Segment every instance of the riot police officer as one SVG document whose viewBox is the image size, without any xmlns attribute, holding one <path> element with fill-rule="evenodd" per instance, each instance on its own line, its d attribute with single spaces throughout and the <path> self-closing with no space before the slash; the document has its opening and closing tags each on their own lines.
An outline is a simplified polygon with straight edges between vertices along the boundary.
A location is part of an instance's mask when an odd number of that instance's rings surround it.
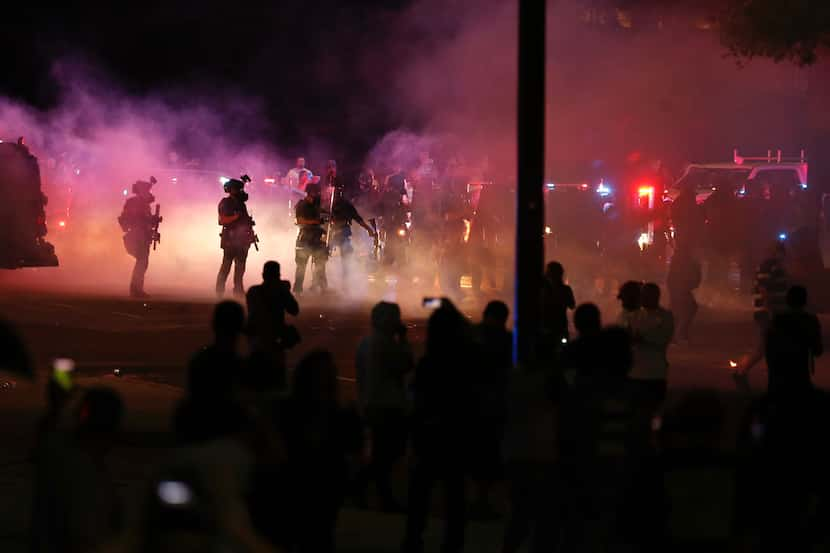
<svg viewBox="0 0 830 553">
<path fill-rule="evenodd" d="M 245 183 L 251 181 L 246 175 L 238 179 L 230 179 L 224 185 L 224 189 L 228 196 L 222 199 L 218 206 L 218 224 L 222 226 L 221 239 L 220 245 L 223 250 L 223 257 L 216 283 L 216 291 L 219 296 L 224 294 L 225 286 L 232 263 L 234 266 L 233 288 L 235 296 L 244 296 L 243 281 L 248 253 L 251 245 L 256 242 L 256 236 L 253 229 L 255 223 L 247 210 L 246 203 L 248 199 L 248 195 L 244 190 Z"/>
<path fill-rule="evenodd" d="M 340 189 L 335 189 L 331 192 L 336 195 L 332 205 L 331 222 L 331 230 L 332 234 L 329 241 L 329 247 L 337 249 L 342 259 L 342 271 L 344 284 L 347 278 L 349 266 L 353 252 L 351 241 L 352 232 L 351 227 L 352 221 L 356 223 L 367 231 L 371 237 L 375 238 L 375 231 L 366 223 L 353 204 Z"/>
<path fill-rule="evenodd" d="M 295 208 L 296 224 L 299 228 L 296 244 L 295 262 L 296 266 L 294 285 L 293 290 L 297 295 L 303 292 L 306 269 L 310 258 L 313 262 L 312 288 L 324 293 L 327 288 L 326 265 L 328 257 L 328 253 L 325 242 L 325 232 L 321 204 L 321 188 L 319 183 L 310 183 L 306 188 L 306 197 L 298 203 Z"/>
<path fill-rule="evenodd" d="M 136 259 L 130 283 L 130 295 L 135 298 L 145 298 L 149 296 L 144 290 L 145 275 L 148 268 L 151 244 L 158 239 L 158 225 L 162 219 L 158 214 L 153 214 L 151 204 L 156 200 L 150 191 L 156 180 L 153 176 L 149 181 L 136 181 L 132 186 L 132 191 L 134 195 L 127 199 L 118 220 L 119 224 L 125 232 L 123 239 L 127 253 Z"/>
</svg>

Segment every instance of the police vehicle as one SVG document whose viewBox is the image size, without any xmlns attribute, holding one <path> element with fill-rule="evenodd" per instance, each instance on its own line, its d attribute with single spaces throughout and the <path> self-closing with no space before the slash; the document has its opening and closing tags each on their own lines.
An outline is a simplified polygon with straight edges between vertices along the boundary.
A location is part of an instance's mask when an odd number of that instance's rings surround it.
<svg viewBox="0 0 830 553">
<path fill-rule="evenodd" d="M 37 158 L 31 154 L 22 138 L 15 141 L 0 141 L 0 194 L 4 199 L 0 204 L 0 219 L 4 222 L 0 230 L 0 268 L 9 269 L 28 267 L 57 266 L 58 260 L 53 246 L 46 241 L 47 229 L 46 211 L 47 199 L 42 190 L 39 164 Z"/>
<path fill-rule="evenodd" d="M 820 202 L 816 192 L 808 181 L 808 163 L 803 149 L 796 157 L 785 157 L 780 149 L 776 151 L 768 150 L 765 156 L 742 156 L 736 148 L 731 163 L 694 163 L 687 166 L 675 184 L 666 193 L 665 200 L 672 203 L 683 190 L 693 190 L 698 205 L 704 205 L 716 191 L 726 188 L 729 195 L 735 198 L 740 209 L 735 214 L 735 218 L 742 218 L 746 226 L 757 229 L 754 238 L 758 241 L 767 241 L 777 238 L 785 241 L 793 234 L 807 228 L 818 228 Z M 775 228 L 765 228 L 774 223 Z"/>
<path fill-rule="evenodd" d="M 719 187 L 726 186 L 739 197 L 768 196 L 766 197 L 805 197 L 810 188 L 808 184 L 808 165 L 803 149 L 798 157 L 785 157 L 780 149 L 776 151 L 768 150 L 765 156 L 744 157 L 735 148 L 732 162 L 714 163 L 694 163 L 687 166 L 677 181 L 666 194 L 670 201 L 674 200 L 681 191 L 691 187 L 695 190 L 697 203 L 703 203 Z"/>
</svg>

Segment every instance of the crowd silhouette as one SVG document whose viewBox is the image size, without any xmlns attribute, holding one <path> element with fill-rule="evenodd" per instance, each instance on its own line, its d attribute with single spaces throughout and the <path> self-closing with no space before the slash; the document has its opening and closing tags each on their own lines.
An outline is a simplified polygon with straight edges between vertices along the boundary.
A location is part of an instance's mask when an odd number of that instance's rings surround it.
<svg viewBox="0 0 830 553">
<path fill-rule="evenodd" d="M 229 300 L 215 305 L 212 324 L 214 341 L 196 353 L 188 366 L 186 390 L 172 419 L 175 448 L 148 483 L 138 519 L 128 524 L 107 459 L 125 411 L 118 394 L 109 388 L 73 389 L 57 376 L 47 383 L 48 407 L 37 428 L 31 552 L 132 551 L 136 552 L 269 551 L 324 553 L 336 551 L 337 518 L 345 505 L 405 516 L 400 551 L 421 553 L 431 513 L 441 513 L 444 523 L 441 552 L 464 552 L 468 520 L 504 521 L 503 552 L 698 551 L 813 551 L 829 542 L 830 449 L 821 434 L 830 412 L 826 394 L 812 385 L 814 358 L 823 352 L 819 319 L 807 310 L 807 290 L 787 285 L 773 262 L 762 266 L 756 316 L 761 333 L 760 350 L 769 368 L 768 392 L 752 399 L 742 418 L 735 448 L 722 448 L 725 402 L 715 391 L 693 391 L 671 405 L 666 402 L 670 371 L 668 348 L 673 340 L 687 341 L 697 305 L 692 292 L 701 281 L 697 263 L 683 254 L 673 265 L 669 283 L 672 311 L 662 306 L 659 285 L 629 281 L 619 288 L 620 311 L 606 327 L 597 305 L 577 304 L 559 263 L 548 264 L 540 299 L 543 312 L 536 365 L 514 368 L 508 306 L 497 300 L 488 304 L 475 325 L 447 298 L 430 313 L 422 356 L 416 359 L 399 306 L 383 301 L 370 310 L 371 330 L 356 350 L 357 401 L 346 401 L 338 383 L 338 368 L 331 352 L 314 348 L 290 369 L 285 352 L 300 342 L 299 332 L 285 320 L 301 310 L 276 262 L 265 263 L 262 284 L 248 290 L 246 307 Z M 726 526 L 727 539 L 710 538 L 706 530 L 677 530 L 677 519 L 688 525 L 723 510 L 728 502 L 730 516 L 709 526 Z M 6 349 L 21 359 L 19 341 L 4 330 Z M 668 490 L 677 478 L 686 498 Z M 437 510 L 431 496 L 440 487 L 442 502 Z M 573 309 L 574 336 L 569 332 L 568 311 Z"/>
</svg>

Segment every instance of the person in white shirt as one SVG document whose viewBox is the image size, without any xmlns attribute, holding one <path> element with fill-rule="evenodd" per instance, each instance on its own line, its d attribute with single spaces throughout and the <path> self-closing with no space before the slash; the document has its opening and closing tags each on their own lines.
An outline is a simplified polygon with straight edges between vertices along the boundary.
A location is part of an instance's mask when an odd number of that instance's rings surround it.
<svg viewBox="0 0 830 553">
<path fill-rule="evenodd" d="M 288 171 L 282 182 L 292 190 L 304 192 L 306 184 L 313 182 L 319 182 L 319 177 L 315 177 L 311 171 L 306 168 L 306 161 L 304 157 L 298 157 L 296 161 L 296 166 Z"/>
<path fill-rule="evenodd" d="M 641 295 L 642 309 L 631 328 L 634 347 L 634 361 L 630 377 L 640 390 L 644 402 L 649 404 L 655 412 L 666 398 L 668 367 L 667 350 L 674 334 L 674 318 L 672 313 L 660 306 L 660 288 L 656 283 L 643 284 Z"/>
</svg>

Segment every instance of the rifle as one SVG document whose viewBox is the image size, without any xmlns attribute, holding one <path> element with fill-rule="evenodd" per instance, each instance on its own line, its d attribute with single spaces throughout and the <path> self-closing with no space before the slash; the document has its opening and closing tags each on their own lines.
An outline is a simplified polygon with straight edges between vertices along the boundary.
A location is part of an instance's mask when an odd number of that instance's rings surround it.
<svg viewBox="0 0 830 553">
<path fill-rule="evenodd" d="M 333 220 L 332 222 L 333 208 L 334 203 L 336 190 L 334 186 L 333 180 L 331 175 L 329 175 L 328 180 L 328 185 L 330 189 L 330 198 L 329 215 L 326 232 L 325 247 L 329 254 L 331 253 L 331 235 Z"/>
<path fill-rule="evenodd" d="M 253 228 L 256 224 L 254 220 L 252 215 L 249 214 L 249 219 L 251 227 L 252 241 L 256 251 L 259 251 L 258 245 L 259 241 L 258 235 L 256 233 L 253 229 Z"/>
<path fill-rule="evenodd" d="M 160 233 L 158 231 L 161 220 L 160 213 L 160 204 L 156 204 L 155 208 L 154 219 L 154 223 L 152 228 L 153 232 L 152 242 L 153 250 L 156 250 L 157 245 L 160 243 L 161 237 Z"/>
<path fill-rule="evenodd" d="M 373 258 L 377 261 L 379 257 L 380 244 L 376 218 L 370 218 L 369 223 L 372 228 L 374 233 L 373 244 Z"/>
</svg>

